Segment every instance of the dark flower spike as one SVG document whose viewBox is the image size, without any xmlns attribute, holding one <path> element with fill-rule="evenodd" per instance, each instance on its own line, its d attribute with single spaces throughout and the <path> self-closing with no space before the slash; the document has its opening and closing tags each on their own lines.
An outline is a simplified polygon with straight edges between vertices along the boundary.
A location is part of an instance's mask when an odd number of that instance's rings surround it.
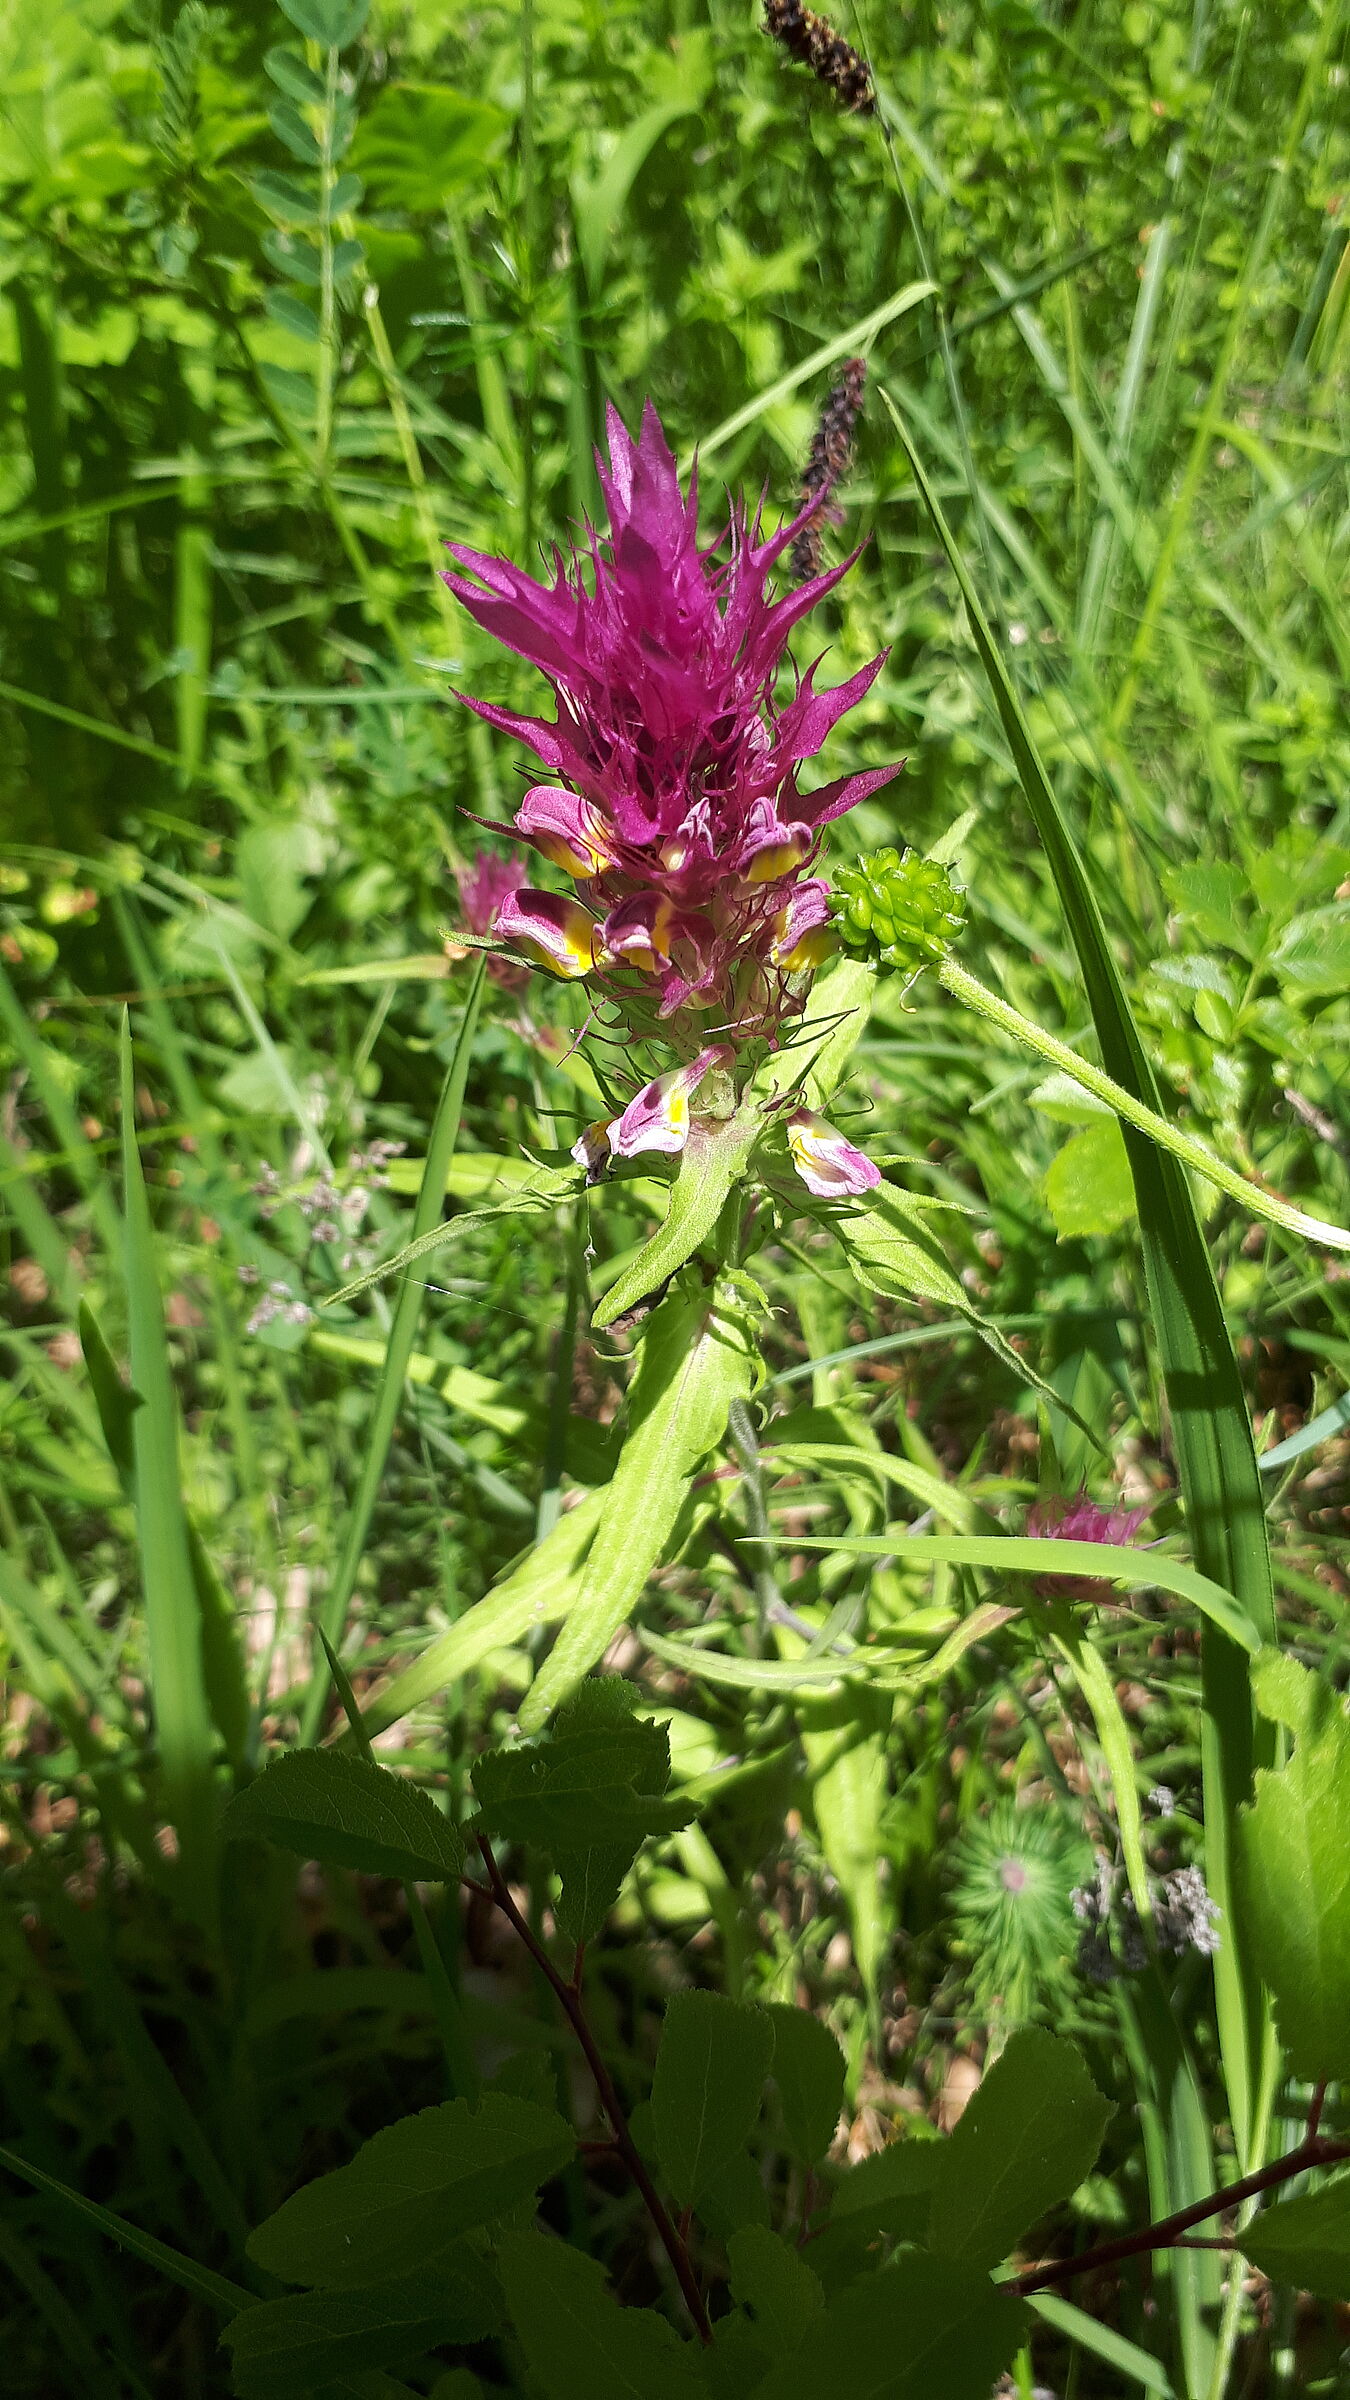
<svg viewBox="0 0 1350 2400">
<path fill-rule="evenodd" d="M 871 116 L 875 108 L 875 94 L 869 65 L 828 20 L 802 5 L 802 0 L 764 0 L 765 30 L 841 100 L 852 113 Z"/>
<path fill-rule="evenodd" d="M 781 704 L 776 693 L 791 630 L 846 574 L 852 559 L 774 597 L 768 580 L 820 498 L 770 537 L 738 506 L 717 545 L 699 545 L 695 484 L 685 493 L 663 427 L 649 402 L 636 440 L 611 408 L 608 460 L 597 459 L 608 530 L 588 528 L 583 554 L 554 555 L 552 580 L 543 584 L 508 562 L 456 545 L 446 581 L 481 628 L 541 670 L 554 689 L 556 716 L 538 719 L 462 694 L 467 706 L 532 749 L 554 779 L 526 791 L 511 831 L 572 883 L 566 896 L 519 887 L 506 896 L 493 926 L 524 958 L 568 980 L 586 979 L 614 1004 L 632 1042 L 665 1034 L 675 1055 L 671 1127 L 684 1123 L 698 1080 L 684 1080 L 714 1035 L 726 1045 L 732 1076 L 750 1041 L 775 1043 L 803 1007 L 808 976 L 827 951 L 827 884 L 813 870 L 822 825 L 889 783 L 904 762 L 853 773 L 803 793 L 798 774 L 877 679 L 885 653 L 832 689 L 816 690 L 817 658 Z"/>
</svg>

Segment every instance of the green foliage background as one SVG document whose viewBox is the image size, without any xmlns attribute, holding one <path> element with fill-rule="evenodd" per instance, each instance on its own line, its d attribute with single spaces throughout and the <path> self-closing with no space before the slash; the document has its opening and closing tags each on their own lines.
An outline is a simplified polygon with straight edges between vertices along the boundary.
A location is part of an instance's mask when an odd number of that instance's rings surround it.
<svg viewBox="0 0 1350 2400">
<path fill-rule="evenodd" d="M 874 64 L 878 118 L 845 118 L 735 0 L 351 10 L 332 66 L 305 8 L 15 4 L 0 31 L 0 1207 L 9 1268 L 0 1393 L 0 1659 L 6 1679 L 0 2090 L 32 2157 L 228 2272 L 248 2224 L 434 2084 L 427 1983 L 400 1899 L 334 1878 L 304 1916 L 280 1868 L 187 1911 L 157 1863 L 157 1776 L 175 1776 L 209 1848 L 212 1789 L 329 1708 L 311 1629 L 352 1566 L 344 1657 L 362 1695 L 399 1670 L 399 1766 L 459 1807 L 469 1756 L 510 1724 L 543 1656 L 527 1603 L 485 1653 L 455 1653 L 454 1625 L 552 1526 L 612 1474 L 631 1334 L 589 1338 L 588 1315 L 649 1230 L 659 1194 L 635 1180 L 587 1216 L 481 1218 L 430 1268 L 386 1473 L 361 1510 L 391 1311 L 311 1311 L 350 1271 L 399 1245 L 467 1005 L 455 875 L 511 803 L 517 760 L 450 692 L 535 705 L 528 672 L 486 645 L 435 579 L 447 538 L 529 562 L 591 512 L 606 401 L 633 423 L 647 394 L 700 474 L 710 531 L 742 487 L 787 510 L 837 360 L 867 350 L 871 390 L 835 547 L 867 546 L 820 620 L 830 681 L 891 652 L 828 771 L 909 755 L 901 782 L 833 829 L 832 854 L 942 844 L 968 897 L 962 956 L 1029 1016 L 1091 1046 L 1078 968 L 956 591 L 881 395 L 900 409 L 951 518 L 1088 870 L 1168 1105 L 1231 1164 L 1334 1223 L 1347 1222 L 1350 767 L 1346 677 L 1347 21 L 1344 8 L 1006 1 L 861 9 L 840 24 Z M 700 1814 L 644 1853 L 607 1937 L 609 2033 L 645 2073 L 660 1994 L 694 1972 L 742 1997 L 809 1998 L 844 2035 L 860 2144 L 934 2106 L 952 2062 L 1003 2038 L 1009 2009 L 1079 2031 L 1102 2089 L 1141 2115 L 1076 2199 L 1077 2223 L 1140 2222 L 1167 2183 L 1160 2155 L 1231 2114 L 1205 1969 L 1184 1957 L 1167 1993 L 1188 2034 L 1181 2076 L 1148 1993 L 1091 1987 L 1065 1952 L 1081 1842 L 1120 1859 L 1119 1758 L 1180 1802 L 1148 1828 L 1150 1870 L 1202 1857 L 1195 1623 L 1170 1601 L 1100 1615 L 1097 1683 L 1049 1613 L 997 1574 L 792 1549 L 807 1534 L 1018 1533 L 1036 1491 L 1153 1500 L 1150 1535 L 1185 1546 L 1122 1140 L 1112 1119 L 923 980 L 903 1007 L 883 996 L 846 1091 L 849 1127 L 932 1200 L 966 1289 L 1067 1404 L 1038 1412 L 961 1320 L 862 1293 L 807 1225 L 767 1254 L 769 1385 L 641 1609 L 655 1643 L 787 1601 L 760 1678 L 715 1684 L 636 1646 L 623 1659 L 671 1708 L 676 1785 Z M 1200 1196 L 1261 1449 L 1285 1639 L 1343 1678 L 1350 1306 L 1340 1264 Z M 225 2390 L 212 2336 L 30 2195 L 7 2242 L 19 2389 Z M 524 996 L 487 985 L 448 1188 L 460 1206 L 493 1199 L 500 1156 L 563 1150 L 596 1102 L 571 1000 L 536 980 Z M 1292 2304 L 1260 2325 L 1183 2258 L 1159 2282 L 1176 2389 L 1334 2388 L 1330 2314 L 1295 2355 Z M 899 1625 L 936 1673 L 908 1699 L 771 1686 L 829 1619 L 831 1641 Z M 157 1421 L 162 1486 L 127 1486 L 126 1360 Z M 1024 1936 L 993 1889 L 1023 1821 L 1037 1902 Z M 138 1216 L 118 1137 L 135 1116 L 149 1191 Z M 118 1027 L 130 1000 L 135 1087 L 118 1123 Z M 1039 2334 L 1056 2384 L 1082 2329 Z M 1118 2389 L 1089 2344 L 1076 2389 Z M 1120 2338 L 1155 2343 L 1128 2296 Z M 1265 2093 L 1271 2138 L 1298 2095 Z M 632 2240 L 612 2208 L 599 2254 Z"/>
</svg>

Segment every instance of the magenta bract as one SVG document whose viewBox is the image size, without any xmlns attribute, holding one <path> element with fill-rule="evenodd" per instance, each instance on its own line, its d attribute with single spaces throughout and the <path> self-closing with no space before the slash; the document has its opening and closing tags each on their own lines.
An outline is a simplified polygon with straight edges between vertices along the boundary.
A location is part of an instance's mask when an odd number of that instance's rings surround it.
<svg viewBox="0 0 1350 2400">
<path fill-rule="evenodd" d="M 885 660 L 877 658 L 833 690 L 816 692 L 812 665 L 782 706 L 775 688 L 791 630 L 846 572 L 846 563 L 772 599 L 767 580 L 802 519 L 768 539 L 736 509 L 723 544 L 699 548 L 695 488 L 684 494 L 661 424 L 649 402 L 637 442 L 610 409 L 608 465 L 598 462 L 609 519 L 608 536 L 591 535 L 587 562 L 556 553 L 553 581 L 543 585 L 509 563 L 452 544 L 460 570 L 445 579 L 480 626 L 542 670 L 555 689 L 556 718 L 527 717 L 466 695 L 469 707 L 527 744 L 556 780 L 526 795 L 514 830 L 572 877 L 596 922 L 593 973 L 617 998 L 644 985 L 668 1020 L 689 1009 L 734 1037 L 769 1034 L 801 1005 L 794 981 L 821 953 L 798 947 L 823 918 L 822 904 L 793 907 L 822 825 L 892 779 L 899 764 L 850 775 L 805 795 L 797 772 L 871 686 Z M 581 955 L 568 924 L 569 962 Z"/>
</svg>

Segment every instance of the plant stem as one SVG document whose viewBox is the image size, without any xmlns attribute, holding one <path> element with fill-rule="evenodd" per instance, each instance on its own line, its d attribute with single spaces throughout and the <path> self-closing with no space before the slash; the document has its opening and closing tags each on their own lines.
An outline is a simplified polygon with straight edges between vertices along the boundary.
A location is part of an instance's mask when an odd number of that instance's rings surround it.
<svg viewBox="0 0 1350 2400">
<path fill-rule="evenodd" d="M 486 1838 L 476 1837 L 488 1876 L 492 1898 L 505 1915 L 550 1986 L 569 2021 L 586 2058 L 614 2138 L 614 2148 L 627 2166 L 669 2259 L 702 2344 L 711 2344 L 711 2327 L 687 2249 L 666 2208 L 635 2145 L 615 2085 L 586 2018 L 579 1990 L 562 1977 L 513 1900 Z"/>
<path fill-rule="evenodd" d="M 1073 2258 L 1050 2262 L 1013 2277 L 1001 2288 L 1024 2296 L 1147 2252 L 1178 2246 L 1190 2227 L 1313 2168 L 1328 2165 L 1350 2158 L 1350 2141 L 1327 2139 L 1313 2133 L 1285 2156 L 1136 2233 L 1100 2245 Z"/>
</svg>

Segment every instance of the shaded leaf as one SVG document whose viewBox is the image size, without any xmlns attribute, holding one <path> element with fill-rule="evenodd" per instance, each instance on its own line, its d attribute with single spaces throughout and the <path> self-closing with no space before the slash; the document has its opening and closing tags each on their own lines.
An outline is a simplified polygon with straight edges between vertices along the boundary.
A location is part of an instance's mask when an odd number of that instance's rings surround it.
<svg viewBox="0 0 1350 2400">
<path fill-rule="evenodd" d="M 467 2244 L 459 2244 L 437 2261 L 435 2273 L 421 2272 L 346 2291 L 309 2292 L 247 2307 L 227 2325 L 221 2338 L 232 2352 L 234 2388 L 240 2400 L 291 2400 L 291 2396 L 329 2386 L 334 2379 L 357 2371 L 398 2365 L 445 2341 L 472 2342 L 493 2331 L 500 2318 L 500 2295 L 486 2265 Z"/>
<path fill-rule="evenodd" d="M 929 2240 L 935 2250 L 990 2267 L 1006 2256 L 1019 2236 L 1074 2190 L 1094 2165 L 1112 2106 L 1096 2088 L 1076 2047 L 1040 2029 L 1030 2027 L 1013 2035 L 975 2094 L 942 2149 L 929 2222 Z"/>
<path fill-rule="evenodd" d="M 1350 1817 L 1350 1727 L 1341 1697 L 1332 1687 L 1292 1659 L 1268 1650 L 1260 1655 L 1253 1680 L 1261 1712 L 1294 1729 L 1294 1754 L 1284 1768 L 1257 1774 L 1255 1804 L 1240 1815 L 1238 1900 L 1248 1945 L 1273 1995 L 1279 2031 L 1293 2072 L 1313 2082 L 1350 2075 L 1350 1849 L 1344 1832 Z"/>
<path fill-rule="evenodd" d="M 545 2400 L 697 2400 L 704 2389 L 691 2346 L 681 2342 L 671 2326 L 651 2310 L 621 2307 L 610 2291 L 601 2265 L 560 2241 L 527 2232 L 509 2236 L 499 2246 L 498 2267 L 511 2318 L 526 2359 L 532 2383 Z"/>
<path fill-rule="evenodd" d="M 303 1856 L 373 1874 L 428 1881 L 456 1880 L 464 1865 L 464 1849 L 459 1835 L 426 1792 L 406 1778 L 361 1759 L 325 1750 L 299 1750 L 273 1759 L 260 1777 L 232 1800 L 224 1818 L 227 1837 L 266 1839 Z"/>
<path fill-rule="evenodd" d="M 843 2104 L 846 2058 L 837 2040 L 827 2026 L 807 2010 L 785 2005 L 772 2005 L 768 2010 L 774 2033 L 772 2077 L 777 2087 L 788 2146 L 796 2160 L 810 2166 L 823 2157 L 834 2137 Z"/>
<path fill-rule="evenodd" d="M 575 2135 L 557 2114 L 516 2097 L 489 2090 L 474 2109 L 461 2098 L 401 2119 L 366 2142 L 349 2164 L 302 2187 L 250 2235 L 247 2252 L 257 2265 L 287 2281 L 341 2289 L 440 2259 L 457 2235 L 492 2221 L 532 2195 L 574 2155 Z"/>
<path fill-rule="evenodd" d="M 988 2400 L 993 2383 L 1010 2362 L 1025 2334 L 1026 2311 L 1022 2304 L 997 2290 L 986 2274 L 965 2262 L 912 2250 L 885 2269 L 857 2281 L 830 2299 L 824 2311 L 814 2316 L 792 2355 L 772 2372 L 756 2392 L 754 2400 L 821 2400 L 825 2394 L 847 2395 L 847 2400 Z"/>
<path fill-rule="evenodd" d="M 664 2176 L 680 2206 L 692 2206 L 747 2142 L 758 2116 L 763 2086 L 773 2057 L 774 2027 L 768 2013 L 705 1990 L 675 1994 L 666 2012 L 652 2086 L 651 2103 L 654 2134 Z"/>
<path fill-rule="evenodd" d="M 1272 2281 L 1340 2302 L 1350 2302 L 1350 2174 L 1342 2174 L 1312 2193 L 1281 2201 L 1264 2210 L 1239 2238 L 1244 2254 Z"/>
</svg>

